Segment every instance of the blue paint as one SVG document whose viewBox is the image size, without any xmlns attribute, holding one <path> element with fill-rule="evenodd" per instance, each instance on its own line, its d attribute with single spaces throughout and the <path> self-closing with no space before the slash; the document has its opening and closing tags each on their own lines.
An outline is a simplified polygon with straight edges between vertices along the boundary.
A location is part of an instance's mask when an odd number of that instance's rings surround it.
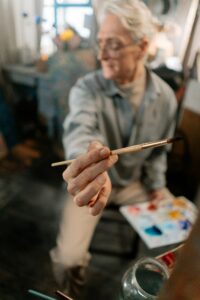
<svg viewBox="0 0 200 300">
<path fill-rule="evenodd" d="M 160 225 L 162 231 L 163 229 L 163 232 L 168 232 L 173 231 L 177 230 L 176 231 L 181 227 L 178 227 L 177 222 L 167 221 L 161 224 Z"/>
<path fill-rule="evenodd" d="M 183 220 L 179 221 L 179 224 L 182 230 L 188 230 L 189 229 L 191 225 L 190 221 L 186 219 L 187 220 Z"/>
<path fill-rule="evenodd" d="M 161 236 L 163 233 L 162 232 L 157 226 L 153 225 L 153 226 L 146 228 L 144 229 L 146 230 L 144 230 L 146 234 L 153 236 Z"/>
</svg>

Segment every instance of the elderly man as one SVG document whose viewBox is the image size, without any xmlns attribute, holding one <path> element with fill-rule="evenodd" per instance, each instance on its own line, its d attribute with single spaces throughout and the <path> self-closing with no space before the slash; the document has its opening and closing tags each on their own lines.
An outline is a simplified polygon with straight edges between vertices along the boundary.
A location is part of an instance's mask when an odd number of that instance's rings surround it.
<svg viewBox="0 0 200 300">
<path fill-rule="evenodd" d="M 149 43 L 154 33 L 154 20 L 150 12 L 143 2 L 136 0 L 106 0 L 98 14 L 99 28 L 97 39 L 98 57 L 101 63 L 102 69 L 92 73 L 79 80 L 70 92 L 70 112 L 64 123 L 64 146 L 67 159 L 76 158 L 74 162 L 63 172 L 63 178 L 67 182 L 69 195 L 65 206 L 56 248 L 51 251 L 51 256 L 57 278 L 65 284 L 67 274 L 70 283 L 74 280 L 73 290 L 83 280 L 83 272 L 89 261 L 90 256 L 88 250 L 93 233 L 102 211 L 109 201 L 120 205 L 146 199 L 161 199 L 165 193 L 166 151 L 164 147 L 146 150 L 135 154 L 126 154 L 119 157 L 110 154 L 110 150 L 149 141 L 162 139 L 173 135 L 177 104 L 174 94 L 167 84 L 145 67 L 145 58 Z"/>
</svg>

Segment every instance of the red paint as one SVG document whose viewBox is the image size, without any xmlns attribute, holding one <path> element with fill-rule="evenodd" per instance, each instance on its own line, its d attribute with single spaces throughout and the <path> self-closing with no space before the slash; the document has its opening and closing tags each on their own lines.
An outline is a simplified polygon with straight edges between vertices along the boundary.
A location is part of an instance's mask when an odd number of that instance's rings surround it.
<svg viewBox="0 0 200 300">
<path fill-rule="evenodd" d="M 157 205 L 153 204 L 155 203 L 150 203 L 147 208 L 148 210 L 152 211 L 153 210 L 157 210 Z"/>
<path fill-rule="evenodd" d="M 130 212 L 132 214 L 138 214 L 139 213 L 141 209 L 139 207 L 135 206 L 131 206 L 128 208 L 128 212 Z"/>
</svg>

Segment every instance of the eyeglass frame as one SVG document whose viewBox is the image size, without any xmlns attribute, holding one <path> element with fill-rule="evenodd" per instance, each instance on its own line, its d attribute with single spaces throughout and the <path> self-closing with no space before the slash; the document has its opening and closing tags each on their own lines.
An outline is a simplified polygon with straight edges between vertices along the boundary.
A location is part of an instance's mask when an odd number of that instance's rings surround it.
<svg viewBox="0 0 200 300">
<path fill-rule="evenodd" d="M 110 58 L 119 58 L 120 56 L 120 52 L 126 49 L 127 48 L 132 47 L 136 45 L 134 42 L 130 44 L 122 45 L 122 43 L 118 40 L 115 41 L 117 41 L 119 45 L 116 47 L 117 46 L 112 46 L 112 41 L 114 41 L 114 39 L 107 39 L 111 41 L 110 42 L 111 45 L 109 45 L 109 42 L 106 43 L 105 44 L 103 47 L 101 47 L 98 40 L 97 40 L 95 49 L 97 54 L 97 58 L 100 59 L 100 55 L 103 51 L 107 51 L 108 55 L 109 53 Z M 111 53 L 112 51 L 112 55 Z"/>
</svg>

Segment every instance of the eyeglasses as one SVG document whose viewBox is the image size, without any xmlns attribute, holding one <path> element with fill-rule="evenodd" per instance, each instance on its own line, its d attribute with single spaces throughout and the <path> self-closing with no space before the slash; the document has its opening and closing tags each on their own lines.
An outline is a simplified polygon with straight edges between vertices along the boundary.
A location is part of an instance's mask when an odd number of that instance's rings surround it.
<svg viewBox="0 0 200 300">
<path fill-rule="evenodd" d="M 131 43 L 132 44 L 123 45 L 121 42 L 121 41 L 110 39 L 102 46 L 103 45 L 99 42 L 97 42 L 96 47 L 97 58 L 101 60 L 102 54 L 106 52 L 109 57 L 112 58 L 119 58 L 122 53 L 122 51 L 126 49 L 131 48 L 135 45 Z"/>
</svg>

